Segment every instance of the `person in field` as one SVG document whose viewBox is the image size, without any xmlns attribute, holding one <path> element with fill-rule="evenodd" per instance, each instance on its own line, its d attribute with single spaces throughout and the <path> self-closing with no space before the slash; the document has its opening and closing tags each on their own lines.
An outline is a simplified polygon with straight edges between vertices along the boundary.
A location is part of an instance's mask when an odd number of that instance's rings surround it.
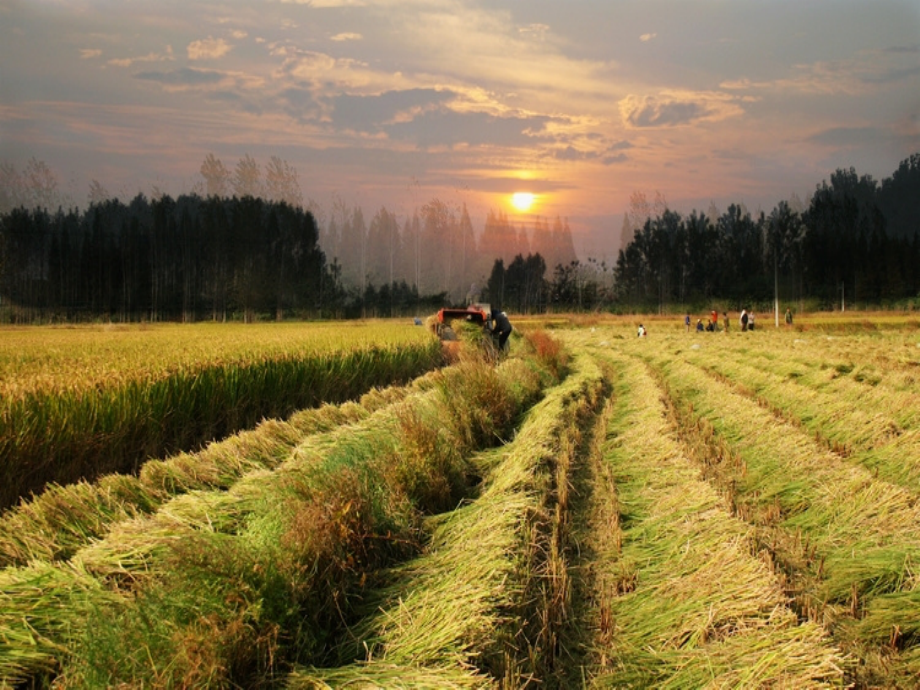
<svg viewBox="0 0 920 690">
<path fill-rule="evenodd" d="M 691 331 L 690 330 L 691 322 L 691 318 L 689 314 L 690 313 L 686 313 L 684 321 L 686 328 L 687 332 Z"/>
<path fill-rule="evenodd" d="M 729 332 L 729 320 L 727 312 L 723 312 L 724 332 L 727 333 Z"/>
<path fill-rule="evenodd" d="M 754 313 L 750 312 L 748 316 L 748 330 L 753 331 L 755 327 L 754 318 Z"/>
<path fill-rule="evenodd" d="M 501 352 L 505 350 L 507 341 L 513 329 L 505 312 L 498 309 L 492 309 L 492 323 L 493 321 L 492 332 L 493 336 L 497 338 L 498 348 Z"/>
<path fill-rule="evenodd" d="M 790 308 L 787 307 L 787 308 L 785 312 L 785 322 L 787 326 L 792 326 L 793 324 L 793 316 Z"/>
<path fill-rule="evenodd" d="M 739 319 L 741 330 L 743 332 L 747 331 L 748 327 L 749 317 L 746 309 L 742 309 Z"/>
<path fill-rule="evenodd" d="M 704 326 L 701 319 L 698 319 L 696 325 L 696 331 L 699 332 L 703 332 L 705 327 Z"/>
<path fill-rule="evenodd" d="M 646 329 L 643 324 L 639 324 L 637 331 L 637 336 L 640 337 L 646 337 L 647 333 Z"/>
</svg>

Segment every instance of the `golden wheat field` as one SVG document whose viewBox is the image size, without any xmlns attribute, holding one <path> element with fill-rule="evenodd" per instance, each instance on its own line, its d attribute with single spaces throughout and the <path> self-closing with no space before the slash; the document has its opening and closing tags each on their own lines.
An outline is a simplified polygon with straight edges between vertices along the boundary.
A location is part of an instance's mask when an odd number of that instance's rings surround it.
<svg viewBox="0 0 920 690">
<path fill-rule="evenodd" d="M 139 331 L 126 333 L 123 351 L 105 330 L 86 334 L 87 353 L 48 338 L 45 353 L 4 361 L 4 385 L 50 386 L 66 398 L 71 383 L 52 384 L 55 357 L 103 382 L 207 370 L 213 363 L 323 359 L 333 380 L 316 403 L 262 419 L 197 447 L 147 458 L 136 467 L 49 486 L 10 503 L 0 516 L 0 687 L 572 688 L 908 688 L 920 686 L 920 322 L 909 314 L 797 315 L 792 327 L 758 314 L 756 331 L 687 332 L 681 316 L 516 318 L 510 353 L 498 361 L 481 356 L 475 331 L 461 327 L 460 357 L 446 362 L 430 332 L 401 324 L 322 326 L 314 344 L 290 345 L 310 329 L 259 329 L 201 329 L 223 345 L 184 342 L 170 350 L 170 327 L 159 335 L 163 350 L 154 356 Z M 264 370 L 241 367 L 233 376 L 266 378 Z M 356 382 L 345 400 L 332 397 L 349 380 Z M 185 378 L 175 388 L 218 384 Z M 378 352 L 368 365 L 353 352 Z"/>
</svg>

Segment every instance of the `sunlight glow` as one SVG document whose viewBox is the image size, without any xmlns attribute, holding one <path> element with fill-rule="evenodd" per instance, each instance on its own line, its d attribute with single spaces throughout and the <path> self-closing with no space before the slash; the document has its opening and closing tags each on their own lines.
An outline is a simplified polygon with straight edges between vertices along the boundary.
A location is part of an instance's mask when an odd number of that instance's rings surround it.
<svg viewBox="0 0 920 690">
<path fill-rule="evenodd" d="M 519 211 L 524 212 L 530 209 L 535 200 L 535 196 L 533 193 L 525 192 L 517 192 L 512 195 L 511 200 L 512 205 Z"/>
</svg>

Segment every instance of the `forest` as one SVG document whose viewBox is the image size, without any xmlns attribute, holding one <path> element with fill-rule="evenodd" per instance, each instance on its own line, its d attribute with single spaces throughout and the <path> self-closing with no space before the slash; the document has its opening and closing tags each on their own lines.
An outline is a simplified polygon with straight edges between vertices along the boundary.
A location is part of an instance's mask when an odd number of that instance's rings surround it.
<svg viewBox="0 0 920 690">
<path fill-rule="evenodd" d="M 782 201 L 769 213 L 752 214 L 737 203 L 723 213 L 694 211 L 685 217 L 665 206 L 623 225 L 626 236 L 614 266 L 593 257 L 578 259 L 567 220 L 532 219 L 530 228 L 513 223 L 505 213 L 490 211 L 478 233 L 465 206 L 431 199 L 400 224 L 393 212 L 381 207 L 367 223 L 362 210 L 337 201 L 328 217 L 301 199 L 294 170 L 274 157 L 261 182 L 257 163 L 247 156 L 233 175 L 211 155 L 201 167 L 207 185 L 174 199 L 164 193 L 120 202 L 95 183 L 86 209 L 49 210 L 55 181 L 45 165 L 33 161 L 18 179 L 7 164 L 3 178 L 21 183 L 5 185 L 0 212 L 0 321 L 24 323 L 99 320 L 129 321 L 278 320 L 288 318 L 387 317 L 425 314 L 443 305 L 483 300 L 518 313 L 589 310 L 658 312 L 673 305 L 702 306 L 719 300 L 733 308 L 780 299 L 826 309 L 857 302 L 864 305 L 913 304 L 920 293 L 920 154 L 914 154 L 883 182 L 840 168 L 816 188 L 807 205 Z"/>
<path fill-rule="evenodd" d="M 614 271 L 615 300 L 651 309 L 670 304 L 702 304 L 721 299 L 738 308 L 746 304 L 771 301 L 776 291 L 786 301 L 810 300 L 823 309 L 853 301 L 875 306 L 920 297 L 920 154 L 915 154 L 901 163 L 897 171 L 879 184 L 870 175 L 859 176 L 854 169 L 839 169 L 817 187 L 803 212 L 782 201 L 767 215 L 761 212 L 755 218 L 740 205 L 733 204 L 721 215 L 693 212 L 686 217 L 669 210 L 646 220 L 619 254 Z"/>
</svg>

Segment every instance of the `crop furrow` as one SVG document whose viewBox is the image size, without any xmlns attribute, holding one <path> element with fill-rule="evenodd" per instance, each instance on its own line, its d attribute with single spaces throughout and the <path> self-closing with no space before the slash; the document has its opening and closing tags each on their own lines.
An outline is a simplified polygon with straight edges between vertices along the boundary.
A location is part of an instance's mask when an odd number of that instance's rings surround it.
<svg viewBox="0 0 920 690">
<path fill-rule="evenodd" d="M 301 667 L 288 677 L 288 688 L 337 687 L 353 684 L 446 687 L 564 687 L 568 658 L 562 651 L 570 613 L 569 561 L 572 555 L 569 522 L 572 475 L 586 449 L 585 429 L 604 404 L 605 377 L 590 357 L 576 357 L 571 374 L 530 411 L 512 443 L 477 457 L 484 478 L 481 495 L 469 504 L 433 520 L 431 540 L 423 555 L 398 567 L 388 586 L 370 595 L 366 607 L 371 612 L 351 631 L 352 636 L 339 652 L 341 665 L 327 668 Z"/>
<path fill-rule="evenodd" d="M 748 397 L 687 361 L 650 356 L 651 364 L 668 390 L 682 429 L 707 473 L 728 495 L 738 515 L 758 528 L 758 541 L 774 555 L 802 614 L 827 625 L 843 648 L 860 657 L 855 682 L 871 684 L 876 675 L 899 674 L 906 678 L 917 671 L 910 663 L 911 654 L 897 654 L 912 641 L 899 636 L 896 644 L 868 649 L 855 631 L 856 623 L 884 598 L 911 598 L 916 586 L 912 566 L 920 556 L 920 511 L 915 494 L 875 477 L 870 471 L 840 459 L 795 425 L 782 423 Z M 916 613 L 906 608 L 897 616 L 888 617 L 892 637 L 898 629 L 915 629 Z M 881 654 L 886 655 L 885 670 L 871 660 Z"/>
<path fill-rule="evenodd" d="M 613 476 L 619 509 L 618 534 L 612 543 L 623 547 L 604 549 L 605 559 L 597 564 L 602 585 L 594 619 L 595 643 L 591 687 L 663 687 L 667 688 L 784 686 L 797 687 L 828 687 L 841 685 L 843 659 L 818 624 L 800 622 L 787 604 L 780 582 L 758 554 L 752 528 L 730 514 L 724 500 L 700 475 L 699 468 L 690 460 L 662 398 L 664 393 L 640 362 L 628 357 L 607 353 L 617 366 L 616 399 L 603 450 L 604 462 Z"/>
</svg>

